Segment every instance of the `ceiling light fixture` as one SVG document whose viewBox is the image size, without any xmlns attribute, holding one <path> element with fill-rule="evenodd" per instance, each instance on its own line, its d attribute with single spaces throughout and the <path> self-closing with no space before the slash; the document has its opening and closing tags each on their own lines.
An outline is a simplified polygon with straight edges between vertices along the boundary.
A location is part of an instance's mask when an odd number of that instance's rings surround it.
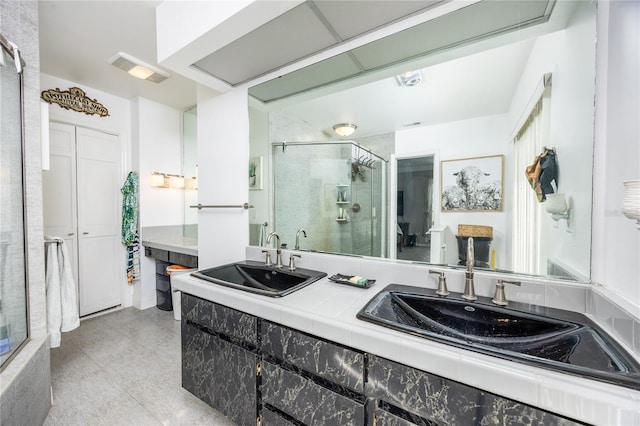
<svg viewBox="0 0 640 426">
<path fill-rule="evenodd" d="M 396 76 L 396 81 L 397 79 L 399 85 L 405 87 L 410 87 L 418 85 L 422 82 L 423 78 L 421 71 L 417 70 L 418 71 L 409 71 Z"/>
<path fill-rule="evenodd" d="M 131 75 L 137 78 L 156 83 L 160 83 L 170 77 L 170 74 L 129 55 L 122 52 L 118 52 L 106 62 L 128 72 Z"/>
<path fill-rule="evenodd" d="M 333 126 L 333 129 L 337 135 L 344 137 L 349 136 L 354 133 L 354 132 L 357 128 L 358 127 L 354 124 L 348 123 L 341 123 Z"/>
</svg>

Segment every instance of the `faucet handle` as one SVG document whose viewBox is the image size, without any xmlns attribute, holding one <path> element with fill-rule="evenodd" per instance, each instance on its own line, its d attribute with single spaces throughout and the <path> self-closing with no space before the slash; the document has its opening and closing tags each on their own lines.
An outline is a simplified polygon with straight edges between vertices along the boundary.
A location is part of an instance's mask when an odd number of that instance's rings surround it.
<svg viewBox="0 0 640 426">
<path fill-rule="evenodd" d="M 295 258 L 296 257 L 301 258 L 301 255 L 297 254 L 291 254 L 289 258 L 289 265 L 288 269 L 291 271 L 295 271 L 296 270 L 294 257 Z"/>
<path fill-rule="evenodd" d="M 502 279 L 498 279 L 496 285 L 496 289 L 494 297 L 492 300 L 493 303 L 500 306 L 505 306 L 509 303 L 506 299 L 504 288 L 505 283 L 519 286 L 522 284 L 518 281 L 514 281 Z"/>
<path fill-rule="evenodd" d="M 272 266 L 271 259 L 271 253 L 267 250 L 262 250 L 262 253 L 266 254 L 265 265 L 267 267 L 268 267 Z"/>
<path fill-rule="evenodd" d="M 429 274 L 435 274 L 439 275 L 438 284 L 438 289 L 436 290 L 436 294 L 443 297 L 449 295 L 449 294 L 446 283 L 446 277 L 444 272 L 440 271 L 433 270 L 429 269 Z"/>
</svg>

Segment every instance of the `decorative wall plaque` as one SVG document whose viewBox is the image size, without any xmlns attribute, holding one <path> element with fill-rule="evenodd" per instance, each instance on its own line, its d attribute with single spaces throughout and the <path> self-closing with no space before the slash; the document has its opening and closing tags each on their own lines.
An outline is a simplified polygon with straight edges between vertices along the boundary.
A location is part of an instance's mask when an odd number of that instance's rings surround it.
<svg viewBox="0 0 640 426">
<path fill-rule="evenodd" d="M 50 104 L 54 103 L 65 109 L 70 109 L 79 112 L 83 112 L 88 115 L 96 114 L 102 117 L 109 116 L 108 109 L 94 99 L 88 98 L 83 90 L 77 87 L 72 87 L 66 91 L 61 91 L 59 88 L 46 90 L 41 93 L 41 98 Z"/>
</svg>

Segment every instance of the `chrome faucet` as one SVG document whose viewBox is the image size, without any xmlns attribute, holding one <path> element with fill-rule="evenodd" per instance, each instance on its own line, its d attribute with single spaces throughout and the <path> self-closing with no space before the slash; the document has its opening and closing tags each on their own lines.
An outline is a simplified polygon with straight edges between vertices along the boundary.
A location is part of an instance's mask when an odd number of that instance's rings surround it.
<svg viewBox="0 0 640 426">
<path fill-rule="evenodd" d="M 474 242 L 473 237 L 468 237 L 467 244 L 466 273 L 465 271 L 465 287 L 464 292 L 462 296 L 463 299 L 471 301 L 477 300 L 477 296 L 475 295 L 473 266 L 474 264 Z"/>
<path fill-rule="evenodd" d="M 305 239 L 307 236 L 306 232 L 305 230 L 301 228 L 296 232 L 295 249 L 296 250 L 300 250 L 299 239 L 299 235 L 302 231 L 302 233 Z"/>
<path fill-rule="evenodd" d="M 283 268 L 282 259 L 281 246 L 280 239 L 279 235 L 275 232 L 271 232 L 267 237 L 266 244 L 270 244 L 272 237 L 274 237 L 275 235 L 276 241 L 276 263 L 275 267 L 278 268 Z"/>
</svg>

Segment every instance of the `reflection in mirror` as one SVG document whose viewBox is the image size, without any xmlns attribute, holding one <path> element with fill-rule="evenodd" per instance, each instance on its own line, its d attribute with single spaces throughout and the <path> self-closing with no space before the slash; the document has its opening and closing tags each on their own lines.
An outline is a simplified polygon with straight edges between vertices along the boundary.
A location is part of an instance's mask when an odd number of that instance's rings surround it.
<svg viewBox="0 0 640 426">
<path fill-rule="evenodd" d="M 276 194 L 300 191 L 300 187 L 272 188 L 279 166 L 269 148 L 271 143 L 324 141 L 335 140 L 331 128 L 335 123 L 352 122 L 359 126 L 349 139 L 390 161 L 385 185 L 387 242 L 382 252 L 370 255 L 389 258 L 408 258 L 408 252 L 421 246 L 446 247 L 446 254 L 431 252 L 426 263 L 458 264 L 457 239 L 460 225 L 472 225 L 471 229 L 492 229 L 489 265 L 496 270 L 588 281 L 590 273 L 593 132 L 595 65 L 595 2 L 567 2 L 562 4 L 564 27 L 539 25 L 534 35 L 530 28 L 451 48 L 404 64 L 406 70 L 421 70 L 423 78 L 420 84 L 408 87 L 400 85 L 395 75 L 378 70 L 376 74 L 386 78 L 363 84 L 356 79 L 350 81 L 350 87 L 344 82 L 258 107 L 251 111 L 251 155 L 265 156 L 267 184 L 261 201 L 251 192 L 253 235 L 259 224 L 267 223 L 269 231 L 287 226 L 275 220 L 276 211 L 296 212 L 319 207 L 303 197 L 292 197 L 283 204 Z M 441 182 L 456 181 L 455 176 L 443 176 L 442 164 L 454 164 L 459 160 L 499 156 L 503 161 L 500 185 L 502 208 L 494 211 L 471 209 L 450 210 L 443 207 Z M 407 212 L 398 213 L 398 194 L 406 183 L 398 172 L 404 159 L 418 157 L 423 153 L 435 154 L 432 181 L 420 190 L 429 196 L 420 202 L 421 216 L 407 220 Z M 546 147 L 554 148 L 557 170 L 551 181 L 552 192 L 564 193 L 571 212 L 570 221 L 556 221 L 545 211 L 539 175 L 530 181 L 525 174 L 526 167 L 541 162 L 537 157 Z M 312 248 L 313 238 L 322 238 L 331 231 L 327 228 L 305 240 L 306 248 Z M 314 225 L 315 214 L 295 225 L 308 230 Z M 296 236 L 293 229 L 287 231 L 288 242 Z M 473 191 L 465 186 L 462 191 L 468 198 Z M 410 194 L 404 192 L 404 209 Z M 396 63 L 392 70 L 398 75 Z"/>
<path fill-rule="evenodd" d="M 185 178 L 184 203 L 184 225 L 197 224 L 197 209 L 190 208 L 189 206 L 197 204 L 197 178 L 198 174 L 197 165 L 197 109 L 194 107 L 183 112 L 183 144 L 182 173 Z"/>
<path fill-rule="evenodd" d="M 301 248 L 318 251 L 369 256 L 386 257 L 386 162 L 374 153 L 348 141 L 273 144 L 274 182 L 274 224 L 284 243 L 291 243 L 298 229 L 305 229 L 307 237 L 301 242 Z"/>
</svg>

